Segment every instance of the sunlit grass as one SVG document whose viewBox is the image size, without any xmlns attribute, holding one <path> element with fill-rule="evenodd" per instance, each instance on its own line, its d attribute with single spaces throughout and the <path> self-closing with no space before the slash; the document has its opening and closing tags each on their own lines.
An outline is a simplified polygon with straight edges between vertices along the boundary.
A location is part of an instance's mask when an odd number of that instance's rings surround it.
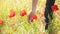
<svg viewBox="0 0 60 34">
<path fill-rule="evenodd" d="M 40 34 L 41 33 L 40 27 L 42 24 L 41 24 L 42 23 L 42 18 L 40 18 L 41 17 L 40 14 L 38 14 L 36 13 L 38 17 L 38 19 L 30 24 L 27 21 L 27 16 L 28 16 L 28 14 L 31 11 L 31 3 L 32 3 L 32 0 L 27 0 L 25 1 L 25 0 L 23 1 L 23 0 L 16 0 L 15 2 L 14 0 L 7 0 L 5 1 L 5 0 L 0 0 L 0 19 L 4 20 L 4 24 L 0 24 L 0 28 L 2 31 L 0 34 L 9 34 L 10 33 L 10 34 Z M 49 25 L 49 28 L 48 31 L 46 33 L 48 33 L 50 30 L 52 34 L 57 34 L 57 32 L 59 32 L 60 31 L 60 20 L 56 16 L 53 16 L 54 17 L 51 24 Z M 9 14 L 11 9 L 15 9 L 16 10 L 16 15 L 13 18 L 9 18 L 9 16 L 8 16 Z M 24 9 L 27 11 L 27 15 L 26 15 L 22 17 L 22 16 L 20 16 L 20 11 Z M 37 10 L 39 10 L 40 11 L 41 10 L 41 13 L 43 9 L 40 8 L 44 8 L 42 7 L 43 6 L 43 3 L 40 3 L 41 2 L 40 0 L 39 0 L 39 3 L 38 4 L 41 4 L 41 6 L 39 5 L 37 6 Z M 14 26 L 11 26 L 12 24 L 16 24 Z M 45 3 L 45 1 L 41 1 Z M 16 31 L 13 30 L 16 29 Z M 39 13 L 39 12 L 38 12 Z M 54 14 L 55 15 L 55 14 Z M 43 30 L 44 30 L 44 29 Z"/>
</svg>

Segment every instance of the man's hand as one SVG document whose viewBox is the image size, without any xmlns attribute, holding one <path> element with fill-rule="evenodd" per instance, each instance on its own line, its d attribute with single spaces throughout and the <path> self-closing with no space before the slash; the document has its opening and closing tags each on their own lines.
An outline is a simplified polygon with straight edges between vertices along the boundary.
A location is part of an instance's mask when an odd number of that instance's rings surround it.
<svg viewBox="0 0 60 34">
<path fill-rule="evenodd" d="M 35 15 L 31 12 L 28 16 L 28 22 L 31 23 L 32 21 L 32 16 Z"/>
<path fill-rule="evenodd" d="M 28 22 L 31 23 L 32 21 L 32 17 L 34 14 L 36 9 L 37 1 L 39 0 L 32 0 L 32 10 L 29 15 L 28 18 Z"/>
</svg>

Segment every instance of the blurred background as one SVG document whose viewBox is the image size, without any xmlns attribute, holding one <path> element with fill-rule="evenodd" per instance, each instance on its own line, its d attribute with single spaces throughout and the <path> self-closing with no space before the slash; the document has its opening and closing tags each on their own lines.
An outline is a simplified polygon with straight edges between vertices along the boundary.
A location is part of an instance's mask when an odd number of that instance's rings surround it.
<svg viewBox="0 0 60 34">
<path fill-rule="evenodd" d="M 36 15 L 35 18 L 36 18 L 30 25 L 27 20 L 28 16 L 31 11 L 32 7 L 32 0 L 0 0 L 0 34 L 44 34 L 45 31 L 45 34 L 49 34 L 50 31 L 50 34 L 60 34 L 60 0 L 55 0 L 55 5 L 57 5 L 59 10 L 55 11 L 53 11 L 53 18 L 52 22 L 49 26 L 48 30 L 46 32 L 45 28 L 45 24 L 46 24 L 44 20 L 45 20 L 44 13 L 46 5 L 46 0 L 38 0 L 38 1 L 35 14 Z"/>
</svg>

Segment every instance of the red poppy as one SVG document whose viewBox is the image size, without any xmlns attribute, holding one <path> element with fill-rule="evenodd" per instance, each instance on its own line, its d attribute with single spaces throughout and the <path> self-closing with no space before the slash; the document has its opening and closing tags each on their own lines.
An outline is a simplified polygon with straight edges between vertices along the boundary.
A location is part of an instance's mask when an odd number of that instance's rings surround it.
<svg viewBox="0 0 60 34">
<path fill-rule="evenodd" d="M 11 10 L 10 14 L 9 15 L 10 18 L 15 16 L 15 10 Z"/>
<path fill-rule="evenodd" d="M 33 15 L 32 17 L 32 21 L 36 20 L 37 19 L 37 15 Z"/>
<path fill-rule="evenodd" d="M 3 20 L 0 20 L 0 24 L 3 24 Z"/>
<path fill-rule="evenodd" d="M 44 17 L 44 13 L 42 13 L 41 16 Z"/>
<path fill-rule="evenodd" d="M 22 10 L 20 13 L 20 16 L 22 16 L 26 15 L 26 10 Z"/>
<path fill-rule="evenodd" d="M 53 11 L 57 11 L 58 10 L 58 6 L 56 5 L 52 5 L 51 8 Z"/>
</svg>

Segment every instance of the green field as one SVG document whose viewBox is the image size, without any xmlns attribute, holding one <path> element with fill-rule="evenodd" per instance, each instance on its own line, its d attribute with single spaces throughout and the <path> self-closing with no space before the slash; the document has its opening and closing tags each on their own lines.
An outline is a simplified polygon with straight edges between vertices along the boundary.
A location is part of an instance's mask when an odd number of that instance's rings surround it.
<svg viewBox="0 0 60 34">
<path fill-rule="evenodd" d="M 43 18 L 40 14 L 44 12 L 44 10 L 46 2 L 45 1 L 47 0 L 42 1 L 44 0 L 38 0 L 38 2 L 35 14 L 36 14 L 38 18 L 36 19 L 38 20 L 36 20 L 30 24 L 29 24 L 27 20 L 28 16 L 29 12 L 30 13 L 32 6 L 31 7 L 32 3 L 32 0 L 0 0 L 0 20 L 3 20 L 3 24 L 0 24 L 0 34 L 40 34 L 44 31 L 46 30 L 43 28 L 41 27 L 43 27 L 43 23 L 45 23 L 44 20 L 44 16 Z M 59 13 L 60 9 L 60 5 L 58 4 L 58 0 L 57 0 L 55 4 L 59 5 L 58 8 L 59 8 L 58 12 L 54 12 L 53 14 L 54 20 L 53 18 L 51 25 L 50 23 L 49 28 L 46 32 L 46 34 L 48 34 L 50 30 L 51 34 L 59 34 L 60 32 L 60 11 Z M 10 10 L 13 10 L 11 9 L 15 10 L 16 14 L 14 17 L 10 18 L 9 17 Z M 22 16 L 20 16 L 20 12 L 23 10 L 26 10 L 27 14 L 28 15 Z M 44 3 L 44 4 L 43 5 L 43 3 Z M 43 6 L 43 7 L 42 8 L 42 6 Z"/>
</svg>

